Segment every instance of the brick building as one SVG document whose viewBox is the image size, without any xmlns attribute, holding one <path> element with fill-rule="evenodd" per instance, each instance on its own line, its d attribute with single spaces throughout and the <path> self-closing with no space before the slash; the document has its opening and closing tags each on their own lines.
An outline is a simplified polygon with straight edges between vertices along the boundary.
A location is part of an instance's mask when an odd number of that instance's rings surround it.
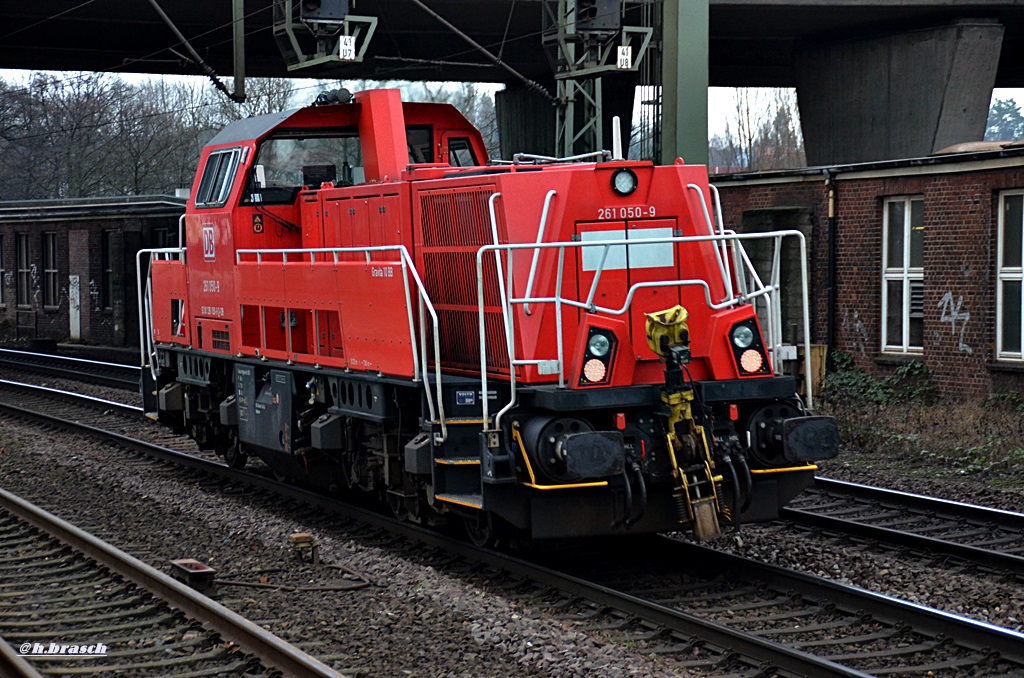
<svg viewBox="0 0 1024 678">
<path fill-rule="evenodd" d="M 70 340 L 110 346 L 138 345 L 138 321 L 135 253 L 140 249 L 177 243 L 178 219 L 184 212 L 186 200 L 168 196 L 131 196 L 117 198 L 0 202 L 0 339 L 39 339 Z"/>
<path fill-rule="evenodd" d="M 852 354 L 859 366 L 881 377 L 909 360 L 922 360 L 940 393 L 982 397 L 990 393 L 1019 392 L 1024 384 L 1024 303 L 1022 299 L 1024 244 L 1024 148 L 1005 148 L 905 160 L 786 171 L 713 176 L 712 180 L 721 192 L 725 226 L 738 231 L 798 228 L 807 236 L 811 278 L 812 340 Z M 829 220 L 830 195 L 836 207 L 834 225 Z M 834 299 L 830 299 L 831 275 L 834 270 Z"/>
</svg>

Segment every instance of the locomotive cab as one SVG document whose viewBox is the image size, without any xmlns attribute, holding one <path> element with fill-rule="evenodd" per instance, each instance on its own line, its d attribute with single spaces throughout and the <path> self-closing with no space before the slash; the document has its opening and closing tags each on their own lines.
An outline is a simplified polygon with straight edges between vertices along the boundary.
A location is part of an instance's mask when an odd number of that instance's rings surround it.
<svg viewBox="0 0 1024 678">
<path fill-rule="evenodd" d="M 713 219 L 716 196 L 702 167 L 609 159 L 603 155 L 570 161 L 518 155 L 512 163 L 489 165 L 481 135 L 449 105 L 403 103 L 397 90 L 359 92 L 350 103 L 318 106 L 232 123 L 204 150 L 183 225 L 185 248 L 150 251 L 149 274 L 140 276 L 146 409 L 240 467 L 255 454 L 280 475 L 333 490 L 365 491 L 382 497 L 398 516 L 430 524 L 457 518 L 481 541 L 501 530 L 540 539 L 688 528 L 705 538 L 743 520 L 768 518 L 813 480 L 814 462 L 837 453 L 836 422 L 811 414 L 792 377 L 776 373 L 781 299 L 775 274 L 760 276 L 749 266 L 745 240 L 803 238 L 797 233 L 735 234 Z M 809 334 L 806 276 L 803 285 L 805 341 Z"/>
</svg>

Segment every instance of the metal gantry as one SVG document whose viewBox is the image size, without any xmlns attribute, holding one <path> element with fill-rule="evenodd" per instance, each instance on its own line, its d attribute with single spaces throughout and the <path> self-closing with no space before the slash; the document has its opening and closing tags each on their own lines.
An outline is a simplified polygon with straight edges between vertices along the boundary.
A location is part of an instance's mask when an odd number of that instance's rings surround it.
<svg viewBox="0 0 1024 678">
<path fill-rule="evenodd" d="M 622 0 L 545 0 L 543 12 L 543 44 L 554 71 L 556 83 L 556 155 L 569 156 L 604 148 L 602 129 L 603 109 L 602 77 L 607 74 L 638 72 L 650 45 L 654 30 L 652 26 L 623 26 L 626 3 Z"/>
</svg>

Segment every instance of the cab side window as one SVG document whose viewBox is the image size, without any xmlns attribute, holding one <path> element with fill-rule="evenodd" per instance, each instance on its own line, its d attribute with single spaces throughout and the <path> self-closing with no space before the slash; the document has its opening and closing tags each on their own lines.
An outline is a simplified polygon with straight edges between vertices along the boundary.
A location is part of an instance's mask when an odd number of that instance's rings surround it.
<svg viewBox="0 0 1024 678">
<path fill-rule="evenodd" d="M 206 208 L 221 207 L 227 202 L 238 166 L 242 149 L 234 148 L 211 153 L 208 159 L 196 194 L 195 201 L 197 208 Z"/>
<path fill-rule="evenodd" d="M 448 139 L 449 160 L 449 164 L 454 167 L 466 167 L 480 165 L 474 154 L 468 138 L 461 137 Z"/>
<path fill-rule="evenodd" d="M 432 138 L 432 127 L 410 127 L 406 127 L 406 132 L 410 164 L 423 163 L 430 163 L 434 162 Z"/>
</svg>

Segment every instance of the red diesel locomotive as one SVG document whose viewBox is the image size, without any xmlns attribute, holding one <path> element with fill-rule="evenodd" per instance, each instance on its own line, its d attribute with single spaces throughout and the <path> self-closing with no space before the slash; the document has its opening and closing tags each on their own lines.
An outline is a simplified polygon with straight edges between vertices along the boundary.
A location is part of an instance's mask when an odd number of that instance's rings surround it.
<svg viewBox="0 0 1024 678">
<path fill-rule="evenodd" d="M 279 476 L 335 490 L 356 489 L 379 496 L 399 515 L 424 524 L 462 519 L 474 540 L 487 541 L 500 531 L 536 539 L 689 529 L 706 539 L 730 523 L 768 518 L 812 481 L 815 461 L 834 456 L 838 448 L 835 420 L 809 414 L 791 376 L 777 375 L 780 327 L 778 275 L 760 280 L 742 243 L 764 237 L 769 247 L 799 233 L 735 234 L 714 226 L 716 198 L 703 166 L 660 166 L 603 155 L 565 160 L 527 156 L 506 164 L 489 164 L 480 133 L 450 105 L 403 103 L 397 90 L 373 90 L 336 102 L 228 124 L 204 149 L 183 223 L 184 247 L 140 252 L 140 315 L 143 319 L 144 397 L 148 414 L 189 432 L 201 448 L 215 450 L 237 467 L 256 455 Z M 809 335 L 804 274 L 804 338 Z"/>
</svg>

